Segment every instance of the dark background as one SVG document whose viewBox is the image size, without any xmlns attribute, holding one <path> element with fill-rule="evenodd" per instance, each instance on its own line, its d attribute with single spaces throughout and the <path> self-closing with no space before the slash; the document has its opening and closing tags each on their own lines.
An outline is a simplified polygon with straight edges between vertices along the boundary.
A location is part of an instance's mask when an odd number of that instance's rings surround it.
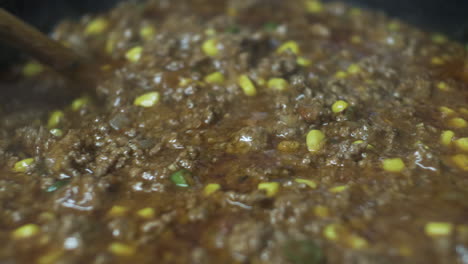
<svg viewBox="0 0 468 264">
<path fill-rule="evenodd" d="M 443 32 L 453 38 L 468 43 L 468 0 L 342 0 L 345 2 L 349 2 L 357 6 L 372 8 L 383 11 L 391 16 L 396 17 L 429 30 Z M 111 7 L 121 0 L 0 0 L 0 6 L 21 17 L 45 32 L 51 29 L 56 22 L 64 18 L 76 18 L 85 13 L 102 11 Z M 17 54 L 10 49 L 0 46 L 0 67 L 5 65 L 17 57 Z"/>
</svg>

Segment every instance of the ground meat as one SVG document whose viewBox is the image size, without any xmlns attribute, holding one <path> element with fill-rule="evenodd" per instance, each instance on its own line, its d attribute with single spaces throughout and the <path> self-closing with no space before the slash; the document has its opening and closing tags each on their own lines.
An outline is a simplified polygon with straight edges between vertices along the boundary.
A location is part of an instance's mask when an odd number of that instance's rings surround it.
<svg viewBox="0 0 468 264">
<path fill-rule="evenodd" d="M 51 36 L 100 64 L 96 93 L 75 94 L 59 75 L 33 61 L 13 67 L 0 82 L 0 211 L 0 263 L 155 263 L 288 263 L 292 264 L 387 263 L 467 263 L 468 249 L 468 158 L 467 151 L 468 124 L 468 66 L 463 45 L 449 40 L 441 34 L 425 32 L 379 13 L 338 3 L 322 3 L 317 0 L 178 0 L 151 0 L 140 2 L 125 2 L 106 13 L 85 16 L 78 21 L 63 21 Z"/>
<path fill-rule="evenodd" d="M 239 261 L 245 261 L 252 258 L 254 255 L 259 253 L 266 245 L 269 239 L 269 235 L 271 234 L 271 230 L 266 226 L 261 223 L 253 222 L 244 222 L 236 224 L 233 228 L 232 232 L 228 236 L 228 246 L 233 258 Z"/>
</svg>

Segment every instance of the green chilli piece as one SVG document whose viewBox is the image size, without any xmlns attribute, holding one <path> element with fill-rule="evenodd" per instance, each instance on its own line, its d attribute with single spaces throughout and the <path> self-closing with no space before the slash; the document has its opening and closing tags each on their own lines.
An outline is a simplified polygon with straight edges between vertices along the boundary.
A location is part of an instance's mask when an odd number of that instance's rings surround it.
<svg viewBox="0 0 468 264">
<path fill-rule="evenodd" d="M 179 187 L 183 187 L 185 188 L 190 187 L 189 182 L 188 184 L 187 178 L 191 176 L 191 173 L 187 170 L 183 169 L 173 173 L 170 177 L 171 181 L 177 186 Z"/>
<path fill-rule="evenodd" d="M 235 25 L 233 25 L 229 26 L 226 30 L 226 32 L 232 34 L 236 34 L 240 32 L 240 30 L 239 26 Z"/>
<path fill-rule="evenodd" d="M 62 179 L 64 180 L 59 180 L 57 181 L 46 189 L 45 191 L 49 193 L 52 192 L 54 192 L 68 184 L 70 181 L 70 179 Z"/>
<path fill-rule="evenodd" d="M 322 249 L 312 240 L 299 240 L 295 241 L 289 241 L 284 247 L 284 253 L 286 257 L 291 263 L 296 264 L 321 264 L 325 262 L 325 258 Z"/>
<path fill-rule="evenodd" d="M 265 26 L 263 26 L 266 31 L 274 31 L 278 28 L 279 24 L 274 22 L 268 22 L 263 25 Z"/>
</svg>

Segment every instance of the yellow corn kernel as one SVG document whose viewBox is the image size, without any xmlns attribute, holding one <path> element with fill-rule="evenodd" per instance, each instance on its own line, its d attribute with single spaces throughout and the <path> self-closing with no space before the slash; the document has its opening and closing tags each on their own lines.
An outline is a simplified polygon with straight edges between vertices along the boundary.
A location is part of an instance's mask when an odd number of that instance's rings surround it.
<svg viewBox="0 0 468 264">
<path fill-rule="evenodd" d="M 222 84 L 225 80 L 225 79 L 224 75 L 220 72 L 215 72 L 208 75 L 204 78 L 205 82 L 212 84 Z"/>
<path fill-rule="evenodd" d="M 219 190 L 221 188 L 220 184 L 212 183 L 211 184 L 207 184 L 205 187 L 203 192 L 205 196 L 208 196 Z"/>
<path fill-rule="evenodd" d="M 442 145 L 449 146 L 451 143 L 455 134 L 454 132 L 450 130 L 445 130 L 447 131 L 443 131 L 440 138 L 440 141 Z"/>
<path fill-rule="evenodd" d="M 52 264 L 57 263 L 58 259 L 65 253 L 61 250 L 55 250 L 57 251 L 53 251 L 44 255 L 39 258 L 38 259 L 37 263 L 40 264 Z"/>
<path fill-rule="evenodd" d="M 447 124 L 451 127 L 454 128 L 464 128 L 468 127 L 468 125 L 467 121 L 462 118 L 457 117 L 449 120 Z"/>
<path fill-rule="evenodd" d="M 132 256 L 135 254 L 136 250 L 137 249 L 133 246 L 126 244 L 118 242 L 114 242 L 109 245 L 108 250 L 115 255 L 123 257 L 127 257 Z"/>
<path fill-rule="evenodd" d="M 13 168 L 13 171 L 21 173 L 27 172 L 32 165 L 34 164 L 34 158 L 28 158 L 20 161 L 16 162 Z"/>
<path fill-rule="evenodd" d="M 316 205 L 318 206 L 315 206 L 313 210 L 314 210 L 314 214 L 318 217 L 322 218 L 326 218 L 330 216 L 330 212 L 329 208 L 321 205 Z"/>
<path fill-rule="evenodd" d="M 400 172 L 404 170 L 406 166 L 405 165 L 401 158 L 390 158 L 388 159 L 384 159 L 382 162 L 382 167 L 385 171 L 392 172 Z"/>
<path fill-rule="evenodd" d="M 212 57 L 219 55 L 218 42 L 216 39 L 207 39 L 202 45 L 202 51 L 203 51 L 205 55 Z"/>
<path fill-rule="evenodd" d="M 13 239 L 23 239 L 32 237 L 36 235 L 40 232 L 40 229 L 38 225 L 34 224 L 26 224 L 14 230 L 11 235 Z"/>
<path fill-rule="evenodd" d="M 140 29 L 139 34 L 141 38 L 147 41 L 152 39 L 155 36 L 156 32 L 155 28 L 154 27 L 150 25 L 145 25 L 147 26 L 144 26 Z"/>
<path fill-rule="evenodd" d="M 135 46 L 126 52 L 125 56 L 128 61 L 135 63 L 139 61 L 142 55 L 143 49 L 141 46 Z"/>
<path fill-rule="evenodd" d="M 355 44 L 359 44 L 362 43 L 362 39 L 361 37 L 357 35 L 353 35 L 350 39 L 351 43 Z"/>
<path fill-rule="evenodd" d="M 319 130 L 311 130 L 307 135 L 306 139 L 306 143 L 307 147 L 310 152 L 318 152 L 322 147 L 326 138 L 324 133 Z"/>
<path fill-rule="evenodd" d="M 283 91 L 288 89 L 289 85 L 289 84 L 285 79 L 281 78 L 271 78 L 268 82 L 267 84 L 268 88 L 279 91 Z"/>
<path fill-rule="evenodd" d="M 460 168 L 461 170 L 468 171 L 468 155 L 464 154 L 458 154 L 453 156 L 452 155 L 452 160 L 456 166 Z"/>
<path fill-rule="evenodd" d="M 259 190 L 263 190 L 265 191 L 267 196 L 270 197 L 271 197 L 275 196 L 278 192 L 280 187 L 279 183 L 275 182 L 263 182 L 265 183 L 260 183 L 258 184 L 258 188 Z"/>
<path fill-rule="evenodd" d="M 238 79 L 238 83 L 239 85 L 242 89 L 245 95 L 250 96 L 255 96 L 257 92 L 255 86 L 247 75 L 243 74 L 245 75 L 241 75 Z"/>
<path fill-rule="evenodd" d="M 335 73 L 335 77 L 339 79 L 343 79 L 347 77 L 349 75 L 345 72 L 343 71 L 339 71 Z"/>
<path fill-rule="evenodd" d="M 296 59 L 296 63 L 301 66 L 306 67 L 310 66 L 312 63 L 313 62 L 309 59 L 303 57 L 299 57 Z"/>
<path fill-rule="evenodd" d="M 153 106 L 159 102 L 160 98 L 160 94 L 157 92 L 150 92 L 137 97 L 134 101 L 134 105 L 143 107 L 148 108 Z"/>
<path fill-rule="evenodd" d="M 446 92 L 450 91 L 450 89 L 449 85 L 445 82 L 440 82 L 437 84 L 437 88 L 442 91 Z"/>
<path fill-rule="evenodd" d="M 35 76 L 41 73 L 44 69 L 44 67 L 40 64 L 36 62 L 29 62 L 24 66 L 22 70 L 22 74 L 26 77 L 30 77 Z"/>
<path fill-rule="evenodd" d="M 447 236 L 451 234 L 453 230 L 453 224 L 446 222 L 430 222 L 425 225 L 425 231 L 426 235 L 431 236 Z"/>
<path fill-rule="evenodd" d="M 191 78 L 187 78 L 181 77 L 179 79 L 179 86 L 184 87 L 190 84 L 193 80 Z"/>
<path fill-rule="evenodd" d="M 300 146 L 300 143 L 296 141 L 291 141 L 285 140 L 287 141 L 282 141 L 278 144 L 277 149 L 282 152 L 294 152 L 298 150 Z"/>
<path fill-rule="evenodd" d="M 444 64 L 444 60 L 442 58 L 438 57 L 432 57 L 431 60 L 431 64 L 436 65 L 440 65 Z"/>
<path fill-rule="evenodd" d="M 361 140 L 357 140 L 352 143 L 354 144 L 361 144 L 365 143 L 365 141 Z M 374 146 L 371 144 L 367 144 L 366 149 L 371 150 L 369 149 L 374 149 Z"/>
<path fill-rule="evenodd" d="M 277 53 L 284 53 L 289 50 L 291 52 L 294 54 L 298 55 L 300 53 L 300 49 L 297 43 L 298 42 L 292 41 L 288 41 L 283 44 L 277 49 Z"/>
<path fill-rule="evenodd" d="M 339 193 L 344 191 L 348 189 L 350 187 L 347 185 L 343 185 L 339 186 L 336 186 L 329 189 L 329 192 L 335 193 Z"/>
<path fill-rule="evenodd" d="M 433 34 L 431 38 L 434 43 L 439 44 L 443 44 L 447 42 L 447 38 L 443 35 L 438 33 L 434 34 Z"/>
<path fill-rule="evenodd" d="M 51 113 L 48 120 L 48 128 L 54 128 L 59 125 L 62 121 L 64 117 L 64 113 L 61 111 L 60 110 L 56 110 Z"/>
<path fill-rule="evenodd" d="M 74 111 L 78 111 L 79 110 L 90 102 L 90 98 L 88 97 L 83 97 L 73 100 L 73 101 L 71 105 L 71 109 Z"/>
<path fill-rule="evenodd" d="M 460 138 L 456 140 L 455 141 L 455 145 L 458 149 L 462 151 L 467 151 L 468 153 L 468 137 L 463 137 L 465 138 Z"/>
<path fill-rule="evenodd" d="M 354 249 L 362 249 L 368 247 L 368 243 L 366 239 L 362 237 L 355 234 L 350 234 L 346 239 L 346 244 L 350 247 Z"/>
<path fill-rule="evenodd" d="M 340 226 L 337 224 L 329 224 L 324 228 L 323 233 L 324 237 L 329 240 L 332 241 L 336 241 L 339 237 L 339 232 Z"/>
<path fill-rule="evenodd" d="M 447 116 L 452 115 L 457 113 L 452 109 L 448 107 L 442 106 L 438 108 L 439 110 L 442 114 L 442 115 Z"/>
<path fill-rule="evenodd" d="M 109 24 L 107 20 L 103 18 L 96 18 L 89 23 L 85 29 L 85 34 L 88 35 L 95 35 L 99 34 L 103 32 L 108 28 Z"/>
<path fill-rule="evenodd" d="M 359 65 L 355 64 L 352 64 L 348 67 L 347 72 L 350 74 L 357 74 L 361 72 L 361 69 Z"/>
<path fill-rule="evenodd" d="M 55 128 L 53 129 L 52 129 L 49 131 L 52 135 L 56 137 L 60 137 L 63 136 L 63 132 L 62 129 Z"/>
<path fill-rule="evenodd" d="M 151 208 L 147 207 L 149 208 L 144 208 L 139 210 L 136 214 L 140 217 L 146 219 L 150 219 L 155 217 L 155 212 L 153 208 Z"/>
<path fill-rule="evenodd" d="M 312 180 L 302 179 L 295 179 L 295 182 L 302 184 L 304 184 L 313 189 L 317 188 L 317 184 L 316 182 Z"/>
<path fill-rule="evenodd" d="M 324 10 L 323 4 L 318 0 L 307 0 L 305 4 L 306 4 L 306 8 L 307 12 L 315 14 L 320 13 Z"/>
<path fill-rule="evenodd" d="M 112 217 L 117 217 L 125 215 L 128 211 L 128 208 L 123 206 L 115 205 L 108 211 L 108 215 Z"/>
<path fill-rule="evenodd" d="M 340 113 L 344 111 L 349 105 L 347 102 L 342 100 L 337 100 L 332 106 L 332 111 L 335 113 Z"/>
</svg>

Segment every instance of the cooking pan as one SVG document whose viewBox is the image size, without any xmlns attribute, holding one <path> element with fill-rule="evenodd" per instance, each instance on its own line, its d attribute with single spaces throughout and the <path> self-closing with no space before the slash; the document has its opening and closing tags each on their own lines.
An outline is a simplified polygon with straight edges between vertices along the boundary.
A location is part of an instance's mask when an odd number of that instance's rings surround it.
<svg viewBox="0 0 468 264">
<path fill-rule="evenodd" d="M 345 2 L 351 3 L 357 6 L 369 8 L 382 11 L 391 16 L 399 18 L 423 28 L 432 31 L 439 31 L 453 38 L 463 42 L 468 42 L 468 1 L 462 0 L 394 0 L 390 1 L 386 0 L 342 0 Z M 0 0 L 0 6 L 19 16 L 40 29 L 45 32 L 49 32 L 57 22 L 63 19 L 76 19 L 80 16 L 86 13 L 91 13 L 100 12 L 110 8 L 123 0 L 100 0 L 100 1 L 88 0 Z M 6 47 L 0 46 L 0 67 L 5 66 L 10 63 L 16 58 L 18 58 L 18 54 Z"/>
</svg>

